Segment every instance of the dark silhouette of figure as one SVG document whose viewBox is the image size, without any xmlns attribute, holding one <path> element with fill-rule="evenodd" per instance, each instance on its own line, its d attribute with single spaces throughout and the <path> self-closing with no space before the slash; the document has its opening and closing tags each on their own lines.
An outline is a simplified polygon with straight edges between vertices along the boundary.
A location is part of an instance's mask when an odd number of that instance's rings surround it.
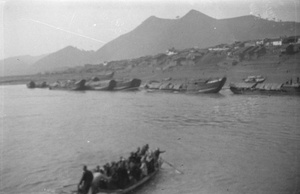
<svg viewBox="0 0 300 194">
<path fill-rule="evenodd" d="M 83 166 L 83 171 L 84 171 L 81 179 L 78 185 L 78 191 L 83 194 L 87 194 L 91 186 L 93 180 L 93 176 L 92 172 L 88 170 L 86 165 Z"/>
</svg>

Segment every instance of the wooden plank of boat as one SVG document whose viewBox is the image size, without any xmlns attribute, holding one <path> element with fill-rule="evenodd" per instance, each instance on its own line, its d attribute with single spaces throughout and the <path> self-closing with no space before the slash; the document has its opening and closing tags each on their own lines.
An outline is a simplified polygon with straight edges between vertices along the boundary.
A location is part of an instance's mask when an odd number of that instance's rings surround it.
<svg viewBox="0 0 300 194">
<path fill-rule="evenodd" d="M 116 84 L 113 90 L 115 91 L 126 90 L 136 90 L 140 87 L 141 83 L 141 80 L 139 79 L 134 78 L 134 79 L 126 81 L 118 80 L 116 80 Z"/>
<path fill-rule="evenodd" d="M 104 189 L 98 189 L 98 192 L 96 193 L 105 194 L 124 194 L 128 193 L 142 185 L 148 181 L 158 173 L 161 166 L 163 162 L 163 160 L 162 159 L 159 167 L 158 169 L 157 167 L 157 170 L 145 177 L 133 185 L 125 189 L 110 190 Z"/>
</svg>

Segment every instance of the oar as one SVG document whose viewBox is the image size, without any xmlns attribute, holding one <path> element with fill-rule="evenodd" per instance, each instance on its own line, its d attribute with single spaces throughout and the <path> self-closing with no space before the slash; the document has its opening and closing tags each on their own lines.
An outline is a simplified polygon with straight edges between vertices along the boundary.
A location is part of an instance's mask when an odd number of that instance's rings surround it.
<svg viewBox="0 0 300 194">
<path fill-rule="evenodd" d="M 163 159 L 163 161 L 173 168 L 175 169 L 176 173 L 181 174 L 185 174 L 183 172 L 177 169 L 174 165 L 167 161 Z"/>
</svg>

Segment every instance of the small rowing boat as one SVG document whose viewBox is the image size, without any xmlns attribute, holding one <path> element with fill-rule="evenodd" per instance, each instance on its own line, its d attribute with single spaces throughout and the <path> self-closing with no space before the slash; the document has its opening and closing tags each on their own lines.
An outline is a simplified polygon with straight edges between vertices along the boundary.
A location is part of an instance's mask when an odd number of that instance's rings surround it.
<svg viewBox="0 0 300 194">
<path fill-rule="evenodd" d="M 78 185 L 78 189 L 77 194 L 87 194 L 89 190 L 91 194 L 125 194 L 130 192 L 141 186 L 147 182 L 159 172 L 161 167 L 163 163 L 163 159 L 159 156 L 166 151 L 160 151 L 158 147 L 155 151 L 149 151 L 149 145 L 147 144 L 142 147 L 141 150 L 139 146 L 136 152 L 131 152 L 129 157 L 125 158 L 121 157 L 119 161 L 115 162 L 115 161 L 106 164 L 101 167 L 99 165 L 94 169 L 94 173 L 88 170 L 86 165 L 83 166 L 83 174 L 81 179 Z"/>
<path fill-rule="evenodd" d="M 164 161 L 160 160 L 159 166 L 153 173 L 149 174 L 148 175 L 137 182 L 133 184 L 128 186 L 127 188 L 123 189 L 110 190 L 108 189 L 97 189 L 97 191 L 95 191 L 91 194 L 97 194 L 95 193 L 102 194 L 126 194 L 131 192 L 137 188 L 143 185 L 153 178 L 159 171 L 163 162 Z"/>
</svg>

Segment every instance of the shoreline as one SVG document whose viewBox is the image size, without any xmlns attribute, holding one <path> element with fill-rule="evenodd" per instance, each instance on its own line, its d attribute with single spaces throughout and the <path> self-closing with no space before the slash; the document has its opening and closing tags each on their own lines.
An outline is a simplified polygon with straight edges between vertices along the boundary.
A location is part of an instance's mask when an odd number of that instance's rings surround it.
<svg viewBox="0 0 300 194">
<path fill-rule="evenodd" d="M 281 57 L 274 55 L 260 58 L 256 60 L 246 61 L 239 62 L 237 65 L 232 65 L 227 59 L 214 63 L 206 63 L 200 62 L 195 64 L 179 65 L 166 69 L 159 69 L 149 65 L 139 65 L 133 68 L 125 68 L 121 70 L 111 70 L 116 72 L 112 79 L 130 79 L 137 78 L 142 80 L 142 84 L 148 81 L 153 80 L 162 81 L 166 79 L 170 79 L 175 82 L 190 79 L 201 79 L 227 76 L 227 81 L 224 87 L 226 87 L 231 82 L 243 82 L 243 78 L 252 75 L 263 75 L 266 79 L 265 83 L 284 83 L 292 79 L 294 80 L 298 77 L 300 77 L 300 53 L 295 53 L 297 54 Z M 0 77 L 0 85 L 18 85 L 27 84 L 29 81 L 53 83 L 57 81 L 76 79 L 74 80 L 89 79 L 93 77 L 103 75 L 103 72 L 81 72 L 79 73 L 60 73 L 44 75 L 43 74 L 27 75 Z"/>
</svg>

